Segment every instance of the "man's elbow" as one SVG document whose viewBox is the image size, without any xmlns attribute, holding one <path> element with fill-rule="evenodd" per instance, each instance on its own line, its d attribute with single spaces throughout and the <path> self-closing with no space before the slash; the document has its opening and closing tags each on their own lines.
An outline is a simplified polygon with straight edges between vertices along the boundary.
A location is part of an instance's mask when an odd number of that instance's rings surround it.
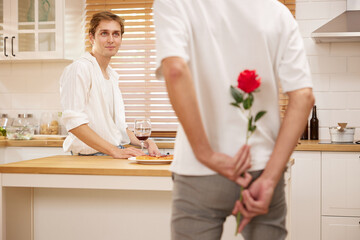
<svg viewBox="0 0 360 240">
<path fill-rule="evenodd" d="M 163 66 L 163 75 L 166 81 L 175 81 L 181 78 L 182 78 L 186 71 L 187 66 L 184 60 L 180 58 L 168 58 L 164 60 L 162 64 Z"/>
</svg>

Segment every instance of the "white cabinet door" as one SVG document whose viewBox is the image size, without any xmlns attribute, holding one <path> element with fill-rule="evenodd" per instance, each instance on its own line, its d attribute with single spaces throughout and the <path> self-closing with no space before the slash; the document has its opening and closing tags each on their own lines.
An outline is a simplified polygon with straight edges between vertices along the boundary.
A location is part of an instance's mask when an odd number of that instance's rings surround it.
<svg viewBox="0 0 360 240">
<path fill-rule="evenodd" d="M 0 60 L 43 59 L 58 59 L 63 57 L 63 50 L 64 46 L 63 39 L 63 26 L 64 0 L 0 0 L 1 13 L 0 14 L 0 35 L 1 45 L 0 43 L 1 56 Z"/>
<path fill-rule="evenodd" d="M 323 217 L 322 220 L 322 240 L 359 240 L 360 238 L 360 218 L 344 217 Z"/>
<path fill-rule="evenodd" d="M 347 216 L 360 216 L 360 153 L 342 152 L 325 152 L 322 156 L 322 215 Z"/>
<path fill-rule="evenodd" d="M 11 24 L 11 16 L 10 1 L 6 0 L 0 0 L 0 60 L 5 60 L 11 58 L 11 33 L 9 27 Z"/>
<path fill-rule="evenodd" d="M 291 156 L 296 160 L 291 170 L 291 197 L 289 205 L 290 205 L 290 215 L 289 232 L 291 240 L 320 240 L 321 211 L 320 204 L 320 174 L 321 152 L 301 152 L 297 151 Z"/>
</svg>

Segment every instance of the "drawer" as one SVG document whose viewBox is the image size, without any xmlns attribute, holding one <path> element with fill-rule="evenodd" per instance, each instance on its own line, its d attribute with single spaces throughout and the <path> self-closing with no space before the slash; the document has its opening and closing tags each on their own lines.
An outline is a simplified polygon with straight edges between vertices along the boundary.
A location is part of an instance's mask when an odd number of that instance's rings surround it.
<svg viewBox="0 0 360 240">
<path fill-rule="evenodd" d="M 351 217 L 322 217 L 322 240 L 359 240 L 360 238 L 360 217 L 355 218 Z"/>
</svg>

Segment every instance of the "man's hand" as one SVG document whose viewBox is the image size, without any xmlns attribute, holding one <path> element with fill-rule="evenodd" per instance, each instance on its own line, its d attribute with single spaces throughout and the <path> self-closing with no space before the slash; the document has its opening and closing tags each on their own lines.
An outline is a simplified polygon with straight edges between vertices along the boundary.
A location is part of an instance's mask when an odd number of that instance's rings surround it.
<svg viewBox="0 0 360 240">
<path fill-rule="evenodd" d="M 154 156 L 160 156 L 161 154 L 161 153 L 158 148 L 154 141 L 149 139 L 145 142 L 145 146 L 148 150 L 149 155 Z"/>
<path fill-rule="evenodd" d="M 269 208 L 276 185 L 273 180 L 267 179 L 261 176 L 253 182 L 248 189 L 243 190 L 241 194 L 242 194 L 243 198 L 243 202 L 236 201 L 232 214 L 236 215 L 240 211 L 243 217 L 243 218 L 239 226 L 238 232 L 240 233 L 244 228 L 251 220 L 254 217 L 258 215 L 262 215 L 267 213 Z"/>
<path fill-rule="evenodd" d="M 145 153 L 139 149 L 132 147 L 128 147 L 130 148 L 121 149 L 117 148 L 112 152 L 111 156 L 115 159 L 126 159 L 131 157 L 142 156 L 140 155 L 145 155 Z"/>
<path fill-rule="evenodd" d="M 251 179 L 251 175 L 245 171 L 251 167 L 250 146 L 244 145 L 237 153 L 234 157 L 227 155 L 222 153 L 216 152 L 211 153 L 204 158 L 200 160 L 204 165 L 233 181 L 244 187 L 246 187 L 250 183 Z"/>
</svg>

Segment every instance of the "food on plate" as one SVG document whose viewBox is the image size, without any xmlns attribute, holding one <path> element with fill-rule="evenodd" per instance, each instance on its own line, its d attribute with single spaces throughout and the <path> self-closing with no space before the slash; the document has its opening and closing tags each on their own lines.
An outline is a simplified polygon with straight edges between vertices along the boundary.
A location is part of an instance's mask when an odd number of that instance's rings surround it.
<svg viewBox="0 0 360 240">
<path fill-rule="evenodd" d="M 173 160 L 173 155 L 162 155 L 157 157 L 155 156 L 143 155 L 145 156 L 138 156 L 137 155 L 136 160 Z"/>
</svg>

